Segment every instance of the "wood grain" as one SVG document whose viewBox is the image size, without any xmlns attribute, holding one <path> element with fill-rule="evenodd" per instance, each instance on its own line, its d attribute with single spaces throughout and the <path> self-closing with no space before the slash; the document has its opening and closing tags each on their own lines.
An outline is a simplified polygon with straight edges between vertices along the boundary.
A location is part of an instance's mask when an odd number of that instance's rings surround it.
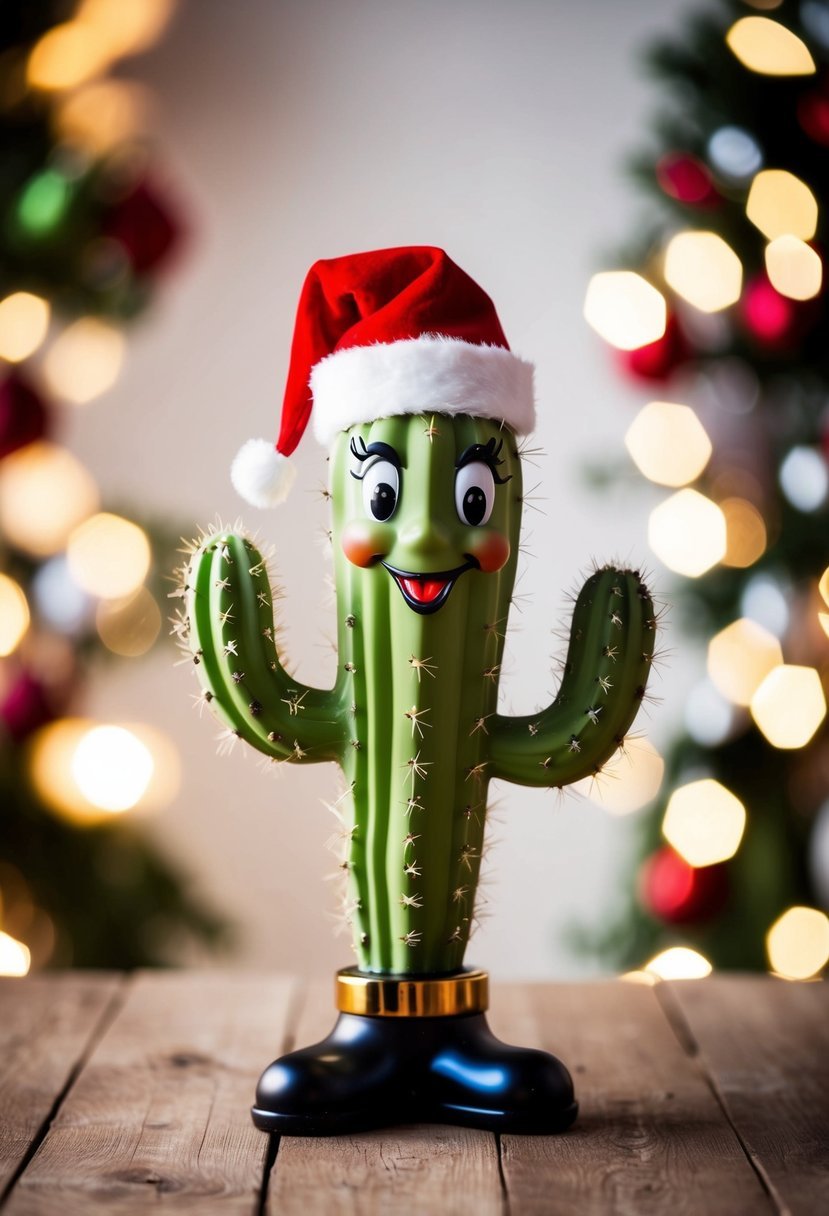
<svg viewBox="0 0 829 1216">
<path fill-rule="evenodd" d="M 49 1133 L 13 1191 L 7 1209 L 8 1216 L 37 1216 L 58 1211 L 62 1216 L 166 1210 L 181 1213 L 254 1213 L 260 1194 L 267 1139 L 255 1130 L 248 1115 L 258 1073 L 282 1047 L 292 990 L 291 980 L 228 974 L 145 973 L 132 981 L 123 1007 L 95 1049 L 60 1110 Z"/>
<path fill-rule="evenodd" d="M 0 1192 L 1 1196 L 36 1140 L 99 1027 L 122 982 L 120 976 L 76 974 L 44 975 L 25 979 L 0 979 L 0 1162 Z"/>
<path fill-rule="evenodd" d="M 492 1025 L 501 1038 L 524 1045 L 540 1046 L 560 1056 L 572 1071 L 581 1108 L 579 1119 L 569 1132 L 559 1137 L 502 1137 L 502 1166 L 508 1194 L 510 1216 L 590 1216 L 604 1214 L 639 1216 L 669 1212 L 673 1216 L 761 1216 L 775 1210 L 696 1062 L 684 1052 L 650 987 L 618 982 L 598 982 L 593 984 L 529 986 L 495 991 Z"/>
<path fill-rule="evenodd" d="M 664 993 L 680 1012 L 728 1115 L 782 1211 L 793 1216 L 811 1216 L 829 1210 L 829 987 L 824 983 L 788 983 L 755 976 L 713 977 L 698 984 L 671 984 Z"/>
<path fill-rule="evenodd" d="M 487 1133 L 440 1126 L 421 1125 L 335 1138 L 282 1137 L 268 1189 L 267 1212 L 272 1216 L 371 1216 L 390 1212 L 398 1216 L 503 1216 L 503 1197 L 495 1138 Z M 298 1027 L 297 1046 L 320 1040 L 335 1023 L 332 984 L 311 988 Z"/>
</svg>

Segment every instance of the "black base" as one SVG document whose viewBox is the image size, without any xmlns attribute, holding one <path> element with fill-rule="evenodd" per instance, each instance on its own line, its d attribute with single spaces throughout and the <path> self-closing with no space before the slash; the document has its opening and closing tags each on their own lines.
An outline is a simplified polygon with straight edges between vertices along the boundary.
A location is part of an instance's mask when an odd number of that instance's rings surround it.
<svg viewBox="0 0 829 1216">
<path fill-rule="evenodd" d="M 574 1122 L 578 1109 L 569 1072 L 557 1058 L 545 1052 L 509 1046 L 493 1036 L 483 1013 L 446 1017 L 374 1017 L 341 1013 L 331 1034 L 321 1042 L 283 1056 L 268 1067 L 260 1079 L 252 1112 L 254 1124 L 261 1130 L 289 1135 L 336 1135 L 404 1123 L 439 1122 L 505 1133 L 540 1134 L 562 1132 Z"/>
</svg>

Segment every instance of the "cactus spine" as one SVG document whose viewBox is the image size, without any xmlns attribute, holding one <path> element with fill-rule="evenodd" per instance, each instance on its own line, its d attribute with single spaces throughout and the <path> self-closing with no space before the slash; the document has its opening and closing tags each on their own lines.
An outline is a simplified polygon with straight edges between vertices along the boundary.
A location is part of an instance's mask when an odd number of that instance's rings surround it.
<svg viewBox="0 0 829 1216">
<path fill-rule="evenodd" d="M 488 783 L 493 776 L 525 785 L 559 787 L 598 772 L 623 741 L 644 694 L 656 635 L 652 599 L 637 572 L 607 567 L 590 576 L 577 599 L 562 684 L 551 706 L 537 714 L 514 718 L 497 713 L 498 684 L 517 555 L 522 503 L 520 459 L 511 432 L 486 419 L 400 416 L 350 428 L 333 444 L 331 485 L 338 625 L 338 675 L 333 689 L 324 692 L 300 685 L 286 674 L 276 652 L 271 594 L 263 560 L 247 538 L 223 531 L 202 540 L 186 574 L 188 642 L 206 698 L 230 731 L 274 759 L 301 763 L 337 759 L 345 774 L 353 812 L 344 832 L 349 911 L 360 967 L 368 971 L 402 973 L 450 972 L 460 967 L 472 923 L 484 837 Z M 378 493 L 396 490 L 396 503 L 373 517 L 364 473 L 391 452 L 397 462 L 397 481 L 389 472 Z M 489 517 L 472 524 L 459 513 L 465 485 L 476 496 L 482 465 L 491 469 Z"/>
</svg>

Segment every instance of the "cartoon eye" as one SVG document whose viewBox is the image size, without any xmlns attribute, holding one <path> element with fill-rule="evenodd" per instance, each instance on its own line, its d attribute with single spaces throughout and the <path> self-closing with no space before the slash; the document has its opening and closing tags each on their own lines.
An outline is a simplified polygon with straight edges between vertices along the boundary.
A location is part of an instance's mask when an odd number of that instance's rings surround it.
<svg viewBox="0 0 829 1216">
<path fill-rule="evenodd" d="M 363 502 L 367 514 L 380 521 L 386 521 L 392 516 L 396 508 L 399 494 L 399 471 L 392 462 L 380 458 L 370 465 L 361 477 Z"/>
<path fill-rule="evenodd" d="M 494 505 L 495 485 L 493 473 L 488 464 L 482 461 L 473 461 L 463 465 L 457 472 L 455 480 L 455 502 L 458 515 L 461 521 L 472 526 L 480 526 L 486 524 L 490 517 Z"/>
</svg>

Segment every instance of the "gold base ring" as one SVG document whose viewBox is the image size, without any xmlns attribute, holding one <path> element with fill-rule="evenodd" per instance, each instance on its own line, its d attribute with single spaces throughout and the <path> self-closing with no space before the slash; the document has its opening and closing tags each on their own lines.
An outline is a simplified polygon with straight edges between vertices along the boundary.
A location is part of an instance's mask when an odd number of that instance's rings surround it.
<svg viewBox="0 0 829 1216">
<path fill-rule="evenodd" d="M 481 970 L 463 970 L 449 975 L 423 978 L 401 975 L 373 975 L 354 968 L 346 968 L 337 972 L 335 990 L 336 1007 L 340 1012 L 377 1017 L 442 1017 L 485 1012 L 488 1007 L 488 972 Z"/>
</svg>

